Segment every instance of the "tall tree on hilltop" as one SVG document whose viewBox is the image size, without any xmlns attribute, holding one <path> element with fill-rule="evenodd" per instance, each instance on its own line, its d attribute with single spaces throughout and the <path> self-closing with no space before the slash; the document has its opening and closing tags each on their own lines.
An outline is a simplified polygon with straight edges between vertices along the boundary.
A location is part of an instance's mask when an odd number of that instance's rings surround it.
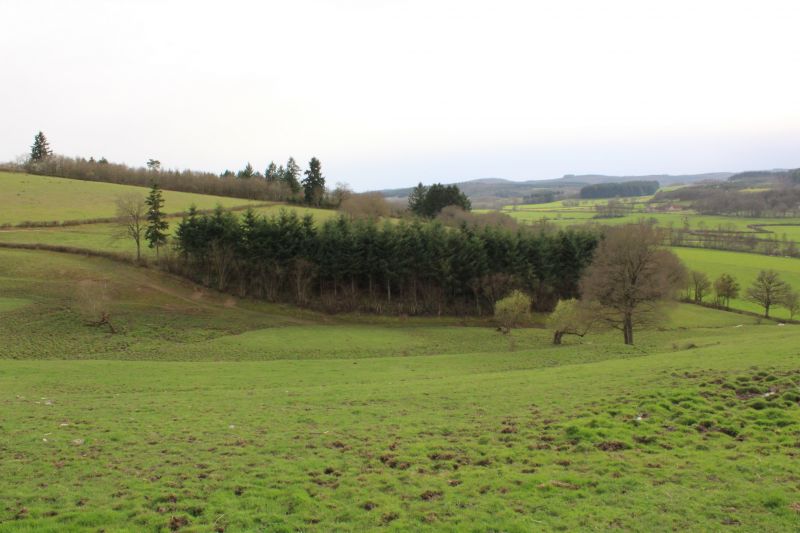
<svg viewBox="0 0 800 533">
<path fill-rule="evenodd" d="M 301 169 L 292 156 L 287 161 L 286 167 L 282 174 L 282 181 L 290 188 L 293 193 L 299 193 L 301 186 L 299 179 L 301 174 Z"/>
<path fill-rule="evenodd" d="M 147 226 L 145 230 L 145 236 L 150 248 L 155 248 L 157 259 L 160 247 L 166 244 L 168 224 L 162 211 L 164 204 L 162 192 L 157 183 L 154 182 L 152 186 L 149 194 L 145 201 L 147 208 Z"/>
<path fill-rule="evenodd" d="M 266 181 L 273 183 L 278 182 L 281 176 L 278 173 L 278 168 L 274 161 L 271 161 L 265 171 L 265 177 Z"/>
<path fill-rule="evenodd" d="M 409 196 L 408 202 L 408 206 L 409 210 L 415 213 L 419 213 L 420 212 L 427 193 L 427 188 L 420 182 L 412 191 Z"/>
<path fill-rule="evenodd" d="M 31 162 L 36 162 L 44 160 L 52 154 L 52 150 L 50 148 L 49 143 L 42 131 L 39 131 L 35 137 L 34 142 L 31 148 L 30 159 Z"/>
<path fill-rule="evenodd" d="M 237 175 L 238 178 L 243 178 L 245 179 L 253 177 L 255 173 L 253 166 L 248 162 L 243 170 L 239 171 Z"/>
<path fill-rule="evenodd" d="M 309 162 L 309 169 L 305 171 L 305 177 L 302 182 L 305 200 L 309 205 L 320 206 L 322 201 L 325 190 L 325 179 L 321 172 L 321 163 L 317 158 L 313 157 Z"/>
</svg>

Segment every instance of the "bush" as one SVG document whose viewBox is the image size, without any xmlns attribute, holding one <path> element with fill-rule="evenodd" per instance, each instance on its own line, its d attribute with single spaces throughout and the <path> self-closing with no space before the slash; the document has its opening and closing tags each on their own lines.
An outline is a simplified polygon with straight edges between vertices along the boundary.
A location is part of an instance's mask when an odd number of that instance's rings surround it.
<svg viewBox="0 0 800 533">
<path fill-rule="evenodd" d="M 513 327 L 518 327 L 530 321 L 530 311 L 532 304 L 531 298 L 526 294 L 518 290 L 514 290 L 506 297 L 496 302 L 494 315 L 495 319 L 504 333 L 508 333 Z"/>
</svg>

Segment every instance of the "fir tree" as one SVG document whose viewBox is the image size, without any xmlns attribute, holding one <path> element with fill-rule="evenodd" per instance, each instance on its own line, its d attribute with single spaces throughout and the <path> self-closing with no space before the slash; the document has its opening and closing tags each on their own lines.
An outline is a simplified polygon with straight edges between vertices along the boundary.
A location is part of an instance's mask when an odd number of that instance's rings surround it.
<svg viewBox="0 0 800 533">
<path fill-rule="evenodd" d="M 304 193 L 306 203 L 317 207 L 321 205 L 325 189 L 325 180 L 321 172 L 321 162 L 313 156 L 309 163 L 309 169 L 305 171 L 305 177 L 302 182 Z"/>
<path fill-rule="evenodd" d="M 145 237 L 148 242 L 150 248 L 154 248 L 158 257 L 160 247 L 166 244 L 168 224 L 162 211 L 164 204 L 162 192 L 157 183 L 153 183 L 150 193 L 145 201 L 147 208 L 147 226 L 145 230 Z"/>
<path fill-rule="evenodd" d="M 31 162 L 36 162 L 41 161 L 52 155 L 52 151 L 46 138 L 43 132 L 39 131 L 35 137 L 34 142 L 31 148 L 30 159 Z"/>
<path fill-rule="evenodd" d="M 301 187 L 299 177 L 301 173 L 301 169 L 294 159 L 290 157 L 282 174 L 282 181 L 287 184 L 293 193 L 299 192 Z"/>
</svg>

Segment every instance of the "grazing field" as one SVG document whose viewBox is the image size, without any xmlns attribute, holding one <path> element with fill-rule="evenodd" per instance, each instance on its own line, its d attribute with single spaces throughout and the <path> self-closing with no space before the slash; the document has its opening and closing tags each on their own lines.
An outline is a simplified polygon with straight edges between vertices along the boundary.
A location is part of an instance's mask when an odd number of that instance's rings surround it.
<svg viewBox="0 0 800 533">
<path fill-rule="evenodd" d="M 545 204 L 529 204 L 505 207 L 500 211 L 524 223 L 533 224 L 543 220 L 561 227 L 590 223 L 609 225 L 616 225 L 633 223 L 643 220 L 653 220 L 662 226 L 672 226 L 679 229 L 687 226 L 693 230 L 714 230 L 722 228 L 742 232 L 754 232 L 753 226 L 766 225 L 763 230 L 774 234 L 778 239 L 786 235 L 789 240 L 800 241 L 800 218 L 765 218 L 701 215 L 687 209 L 674 212 L 647 212 L 645 202 L 648 198 L 625 198 L 619 199 L 625 204 L 631 206 L 632 212 L 626 216 L 610 218 L 596 218 L 595 205 L 604 205 L 608 200 L 580 200 L 579 206 L 564 206 L 561 200 Z"/>
<path fill-rule="evenodd" d="M 563 530 L 748 530 L 795 531 L 800 525 L 797 454 L 800 443 L 799 328 L 684 304 L 675 306 L 662 328 L 640 332 L 638 346 L 624 347 L 617 332 L 599 333 L 555 347 L 546 329 L 520 329 L 505 337 L 485 323 L 448 318 L 410 319 L 331 316 L 217 295 L 161 273 L 99 259 L 36 251 L 0 250 L 0 502 L 0 531 L 115 530 L 266 531 L 461 530 L 500 531 Z M 81 287 L 106 298 L 120 333 L 87 326 Z"/>
<path fill-rule="evenodd" d="M 18 228 L 0 228 L 0 242 L 67 246 L 98 251 L 118 252 L 134 256 L 136 251 L 135 245 L 132 239 L 121 233 L 119 226 L 112 223 L 93 223 L 65 226 Z M 260 215 L 268 216 L 277 215 L 281 210 L 296 211 L 300 217 L 308 214 L 312 215 L 317 223 L 334 217 L 338 214 L 335 210 L 310 208 L 281 204 L 255 207 L 253 211 Z M 166 233 L 171 234 L 180 222 L 180 217 L 171 217 L 167 219 L 170 226 Z M 143 242 L 142 255 L 147 258 L 155 258 L 155 251 L 151 249 Z"/>
<path fill-rule="evenodd" d="M 0 224 L 16 224 L 29 221 L 42 222 L 104 218 L 116 216 L 116 198 L 123 194 L 134 192 L 146 195 L 149 189 L 140 187 L 16 173 L 0 172 L 0 205 L 4 206 L 0 212 Z M 217 204 L 227 207 L 241 206 L 254 203 L 243 199 L 170 191 L 164 191 L 165 211 L 170 213 L 183 212 L 193 204 L 199 209 L 213 209 Z"/>
<path fill-rule="evenodd" d="M 731 300 L 731 308 L 740 309 L 763 314 L 763 309 L 757 305 L 744 299 L 745 289 L 752 284 L 758 274 L 762 270 L 774 270 L 780 273 L 782 279 L 791 285 L 794 290 L 800 290 L 800 259 L 768 256 L 746 253 L 704 249 L 675 247 L 671 249 L 684 261 L 688 268 L 706 273 L 712 281 L 724 272 L 733 275 L 741 285 L 742 289 L 739 299 Z M 776 307 L 770 310 L 770 315 L 779 318 L 789 318 L 788 312 L 784 308 Z"/>
</svg>

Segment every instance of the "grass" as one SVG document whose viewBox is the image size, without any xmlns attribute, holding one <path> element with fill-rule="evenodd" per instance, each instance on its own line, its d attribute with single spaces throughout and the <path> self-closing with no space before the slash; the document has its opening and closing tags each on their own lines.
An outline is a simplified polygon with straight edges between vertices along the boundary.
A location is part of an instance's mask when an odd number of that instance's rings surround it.
<svg viewBox="0 0 800 533">
<path fill-rule="evenodd" d="M 761 270 L 774 270 L 780 273 L 782 279 L 791 285 L 794 290 L 800 290 L 800 260 L 793 258 L 776 257 L 753 254 L 706 249 L 684 248 L 671 248 L 684 262 L 688 268 L 706 273 L 712 281 L 724 272 L 733 275 L 741 285 L 740 298 L 731 301 L 731 308 L 759 313 L 763 313 L 763 309 L 744 298 L 746 288 L 751 285 Z M 778 307 L 770 310 L 770 315 L 779 318 L 789 318 L 788 313 L 785 309 Z"/>
<path fill-rule="evenodd" d="M 166 530 L 409 531 L 743 530 L 796 531 L 800 524 L 798 447 L 800 443 L 800 376 L 796 363 L 800 329 L 690 305 L 676 305 L 661 328 L 638 332 L 637 347 L 624 347 L 617 332 L 600 333 L 552 347 L 548 331 L 530 327 L 503 337 L 485 323 L 443 317 L 432 320 L 330 316 L 214 294 L 158 272 L 99 259 L 44 252 L 0 250 L 0 502 L 0 531 Z M 110 296 L 120 335 L 87 326 L 79 288 L 88 285 Z"/>
<path fill-rule="evenodd" d="M 146 195 L 148 189 L 140 187 L 16 173 L 0 172 L 0 205 L 4 206 L 0 214 L 0 224 L 16 224 L 27 221 L 46 222 L 52 221 L 79 220 L 114 217 L 116 213 L 115 201 L 117 197 L 123 194 L 134 192 Z M 171 191 L 164 191 L 165 211 L 172 213 L 185 211 L 193 204 L 200 209 L 213 209 L 218 204 L 224 207 L 242 206 L 253 202 L 241 199 Z"/>
<path fill-rule="evenodd" d="M 92 250 L 118 252 L 134 255 L 136 251 L 134 241 L 126 236 L 120 234 L 120 229 L 116 224 L 108 223 L 94 223 L 71 226 L 65 226 L 0 229 L 0 242 L 55 245 L 68 246 Z M 281 210 L 295 211 L 300 216 L 311 214 L 318 223 L 337 216 L 337 212 L 333 210 L 310 208 L 280 204 L 273 205 L 258 207 L 253 210 L 258 214 L 265 216 L 277 215 Z M 142 255 L 147 258 L 155 258 L 155 251 L 148 248 L 143 241 L 142 250 Z M 172 217 L 167 219 L 170 225 L 168 233 L 174 231 L 181 219 L 177 217 Z"/>
</svg>

